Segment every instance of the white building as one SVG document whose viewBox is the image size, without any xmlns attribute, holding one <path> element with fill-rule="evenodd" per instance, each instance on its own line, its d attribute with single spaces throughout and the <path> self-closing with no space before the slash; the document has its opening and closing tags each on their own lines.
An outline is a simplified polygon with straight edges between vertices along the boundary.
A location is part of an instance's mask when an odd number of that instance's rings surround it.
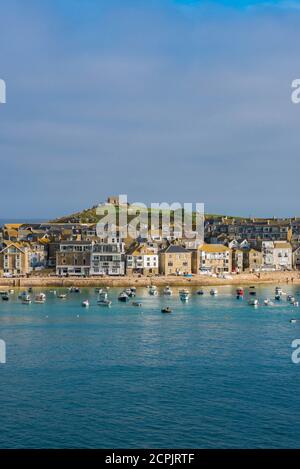
<svg viewBox="0 0 300 469">
<path fill-rule="evenodd" d="M 125 274 L 124 245 L 121 243 L 116 243 L 114 242 L 109 244 L 105 243 L 98 243 L 93 245 L 91 256 L 91 262 L 90 275 L 94 276 L 101 275 L 122 276 Z"/>
</svg>

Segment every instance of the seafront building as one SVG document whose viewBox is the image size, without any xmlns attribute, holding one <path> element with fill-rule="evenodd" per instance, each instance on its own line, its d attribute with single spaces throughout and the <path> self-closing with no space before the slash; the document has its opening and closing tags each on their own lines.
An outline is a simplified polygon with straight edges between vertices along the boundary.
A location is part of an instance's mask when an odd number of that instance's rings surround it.
<svg viewBox="0 0 300 469">
<path fill-rule="evenodd" d="M 159 270 L 162 275 L 186 275 L 192 273 L 192 252 L 183 247 L 183 246 L 171 244 L 159 252 Z"/>
<path fill-rule="evenodd" d="M 193 273 L 197 274 L 204 273 L 216 274 L 225 273 L 230 273 L 232 270 L 232 251 L 229 247 L 219 244 L 207 244 L 205 243 L 193 252 L 193 258 L 192 267 Z"/>
<path fill-rule="evenodd" d="M 163 222 L 158 226 L 149 223 L 149 231 L 145 223 L 139 226 L 136 240 L 130 239 L 125 226 L 105 224 L 100 231 L 92 209 L 59 221 L 39 223 L 7 223 L 0 229 L 0 275 L 9 276 L 33 275 L 44 270 L 46 275 L 72 276 L 173 275 L 202 274 L 213 275 L 236 274 L 247 272 L 300 270 L 300 219 L 247 219 L 217 216 L 206 216 L 204 224 L 204 239 L 194 239 L 189 236 L 175 224 L 168 226 Z M 117 207 L 125 207 L 117 196 L 111 196 L 108 201 Z"/>
<path fill-rule="evenodd" d="M 137 274 L 146 275 L 159 275 L 159 257 L 156 249 L 146 244 L 135 244 L 130 248 L 129 248 L 126 254 L 126 274 L 129 275 Z"/>
</svg>

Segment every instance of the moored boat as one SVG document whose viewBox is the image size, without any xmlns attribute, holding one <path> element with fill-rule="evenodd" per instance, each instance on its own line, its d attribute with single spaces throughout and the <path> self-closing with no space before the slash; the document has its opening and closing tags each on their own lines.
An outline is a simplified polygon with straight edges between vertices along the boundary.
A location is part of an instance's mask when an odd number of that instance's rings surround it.
<svg viewBox="0 0 300 469">
<path fill-rule="evenodd" d="M 256 295 L 256 291 L 255 286 L 250 286 L 249 289 L 249 295 L 254 296 Z"/>
<path fill-rule="evenodd" d="M 180 290 L 179 291 L 179 296 L 181 301 L 183 302 L 187 302 L 189 299 L 189 291 L 186 289 L 182 289 Z"/>
<path fill-rule="evenodd" d="M 237 297 L 241 297 L 244 296 L 244 289 L 242 288 L 237 288 L 236 293 Z"/>
<path fill-rule="evenodd" d="M 164 307 L 166 308 L 162 308 L 161 311 L 163 313 L 172 313 L 172 309 L 169 307 Z"/>
<path fill-rule="evenodd" d="M 90 304 L 88 300 L 84 300 L 82 303 L 82 307 L 89 307 L 90 305 Z"/>
<path fill-rule="evenodd" d="M 30 295 L 26 294 L 22 299 L 22 304 L 31 304 L 32 301 Z"/>
<path fill-rule="evenodd" d="M 142 303 L 141 302 L 133 301 L 132 304 L 133 306 L 140 307 L 142 306 Z"/>
<path fill-rule="evenodd" d="M 5 301 L 9 301 L 10 297 L 9 298 L 9 293 L 7 292 L 4 293 L 0 296 L 2 296 L 2 300 Z"/>
<path fill-rule="evenodd" d="M 107 299 L 102 299 L 104 300 L 100 300 L 96 303 L 100 306 L 110 307 L 112 303 L 111 301 Z"/>
<path fill-rule="evenodd" d="M 171 288 L 169 287 L 171 286 L 166 286 L 163 291 L 163 294 L 167 296 L 171 296 L 173 293 Z"/>
<path fill-rule="evenodd" d="M 254 298 L 250 298 L 248 301 L 248 304 L 252 306 L 258 306 L 259 302 L 258 303 L 258 299 Z"/>
<path fill-rule="evenodd" d="M 45 303 L 46 299 L 46 295 L 43 293 L 38 293 L 40 294 L 36 295 L 34 302 L 37 303 L 41 304 L 44 303 Z"/>
<path fill-rule="evenodd" d="M 66 299 L 67 295 L 65 293 L 61 293 L 57 295 L 57 298 L 62 299 Z"/>
<path fill-rule="evenodd" d="M 149 294 L 152 296 L 157 296 L 158 294 L 157 287 L 155 286 L 150 286 L 149 290 Z"/>
<path fill-rule="evenodd" d="M 210 295 L 213 296 L 217 296 L 218 292 L 218 290 L 216 289 L 211 289 L 210 291 Z"/>
<path fill-rule="evenodd" d="M 122 302 L 128 302 L 129 300 L 129 298 L 126 292 L 124 290 L 123 293 L 122 291 L 118 297 L 118 300 Z"/>
<path fill-rule="evenodd" d="M 199 289 L 198 291 L 197 289 L 197 295 L 204 295 L 204 290 L 203 289 Z"/>
</svg>

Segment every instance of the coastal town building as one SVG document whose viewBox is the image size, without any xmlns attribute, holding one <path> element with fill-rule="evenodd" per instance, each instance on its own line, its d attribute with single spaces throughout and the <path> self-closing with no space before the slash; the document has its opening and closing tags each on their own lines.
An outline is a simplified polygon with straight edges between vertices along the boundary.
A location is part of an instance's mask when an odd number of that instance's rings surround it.
<svg viewBox="0 0 300 469">
<path fill-rule="evenodd" d="M 262 268 L 265 270 L 291 270 L 293 262 L 292 261 L 292 247 L 290 243 L 283 241 L 263 241 L 261 245 L 262 257 Z"/>
<path fill-rule="evenodd" d="M 64 241 L 60 242 L 58 251 L 56 253 L 56 274 L 60 276 L 88 276 L 90 272 L 91 264 L 91 259 L 92 243 L 88 241 L 79 241 Z"/>
<path fill-rule="evenodd" d="M 28 274 L 30 270 L 29 261 L 28 251 L 28 247 L 18 242 L 13 242 L 7 241 L 3 243 L 2 248 L 0 252 L 0 270 L 4 276 L 9 276 L 7 275 L 13 276 L 24 275 Z"/>
<path fill-rule="evenodd" d="M 262 266 L 262 255 L 261 251 L 259 251 L 253 248 L 250 249 L 245 251 L 244 250 L 243 259 L 243 269 L 244 271 L 253 272 L 260 270 Z"/>
<path fill-rule="evenodd" d="M 205 243 L 193 252 L 193 273 L 197 274 L 202 273 L 211 273 L 215 274 L 224 273 L 228 273 L 232 271 L 232 258 L 231 249 L 226 246 L 218 244 L 207 244 Z"/>
<path fill-rule="evenodd" d="M 179 245 L 172 245 L 172 244 L 160 251 L 159 256 L 159 270 L 162 275 L 174 275 L 191 274 L 192 270 L 192 252 Z"/>
<path fill-rule="evenodd" d="M 159 259 L 156 250 L 152 249 L 144 244 L 139 245 L 135 245 L 127 251 L 126 258 L 126 274 L 129 275 L 135 274 L 150 275 L 157 275 L 159 272 Z"/>
<path fill-rule="evenodd" d="M 232 272 L 239 273 L 243 271 L 244 265 L 244 259 L 243 261 L 244 255 L 244 250 L 240 249 L 232 249 Z"/>
<path fill-rule="evenodd" d="M 124 246 L 122 243 L 95 243 L 92 247 L 91 258 L 91 262 L 90 275 L 93 276 L 102 275 L 119 276 L 117 275 L 123 276 L 125 273 Z"/>
</svg>

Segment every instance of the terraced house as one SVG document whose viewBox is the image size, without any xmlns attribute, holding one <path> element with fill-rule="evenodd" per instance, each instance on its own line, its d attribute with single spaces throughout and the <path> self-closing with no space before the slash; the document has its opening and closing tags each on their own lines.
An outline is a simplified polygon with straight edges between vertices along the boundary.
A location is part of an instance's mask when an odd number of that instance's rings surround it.
<svg viewBox="0 0 300 469">
<path fill-rule="evenodd" d="M 101 275 L 122 276 L 125 274 L 124 243 L 95 243 L 92 247 L 91 258 L 91 262 L 90 275 L 94 276 Z"/>
<path fill-rule="evenodd" d="M 56 274 L 60 276 L 88 276 L 90 272 L 91 264 L 91 259 L 92 243 L 89 241 L 62 241 L 59 245 L 58 251 L 56 253 Z"/>
<path fill-rule="evenodd" d="M 4 241 L 0 253 L 0 270 L 4 276 L 17 276 L 24 275 L 28 274 L 30 270 L 29 261 L 29 251 L 28 246 L 22 245 L 21 243 L 8 241 Z"/>
<path fill-rule="evenodd" d="M 160 273 L 164 275 L 172 275 L 191 274 L 192 270 L 192 252 L 179 245 L 170 245 L 159 252 L 159 259 Z"/>
<path fill-rule="evenodd" d="M 193 269 L 193 273 L 197 274 L 201 273 L 211 273 L 215 274 L 224 273 L 228 273 L 232 271 L 232 257 L 231 250 L 229 247 L 219 244 L 204 244 L 193 252 L 193 261 L 192 265 Z"/>
<path fill-rule="evenodd" d="M 131 275 L 135 273 L 144 275 L 159 274 L 159 266 L 158 253 L 151 249 L 146 245 L 142 244 L 143 245 L 136 245 L 129 249 L 126 256 L 126 271 L 127 275 Z"/>
</svg>

